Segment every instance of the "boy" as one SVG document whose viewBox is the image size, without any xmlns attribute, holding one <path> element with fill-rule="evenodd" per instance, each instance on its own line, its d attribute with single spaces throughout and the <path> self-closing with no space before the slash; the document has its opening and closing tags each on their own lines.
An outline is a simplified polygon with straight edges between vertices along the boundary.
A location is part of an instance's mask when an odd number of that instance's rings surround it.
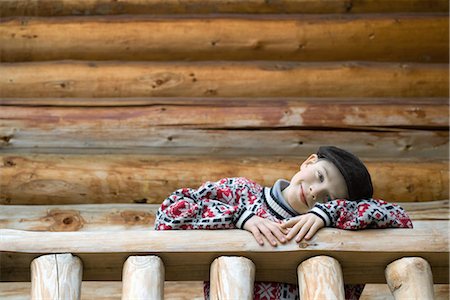
<svg viewBox="0 0 450 300">
<path fill-rule="evenodd" d="M 261 186 L 245 178 L 225 178 L 216 182 L 206 182 L 197 190 L 186 188 L 180 189 L 171 194 L 162 204 L 158 211 L 155 226 L 155 230 L 186 229 L 223 229 L 240 228 L 251 232 L 259 244 L 263 245 L 265 239 L 274 246 L 292 239 L 299 243 L 303 238 L 310 239 L 321 228 L 325 226 L 348 229 L 399 227 L 412 227 L 412 222 L 401 207 L 378 200 L 372 199 L 373 191 L 370 175 L 362 162 L 355 155 L 336 147 L 328 146 L 319 148 L 318 152 L 312 155 L 302 163 L 300 169 L 292 178 L 290 182 L 280 179 L 270 188 Z M 296 299 L 298 294 L 295 287 L 285 284 L 259 283 L 255 282 L 255 299 L 262 299 L 262 293 L 266 294 L 268 284 L 277 291 L 266 299 Z"/>
</svg>

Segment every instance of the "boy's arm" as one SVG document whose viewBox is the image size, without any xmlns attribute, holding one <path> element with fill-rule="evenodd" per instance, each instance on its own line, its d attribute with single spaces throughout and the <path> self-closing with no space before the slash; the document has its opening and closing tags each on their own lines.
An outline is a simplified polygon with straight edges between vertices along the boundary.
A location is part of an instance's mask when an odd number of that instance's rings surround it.
<svg viewBox="0 0 450 300">
<path fill-rule="evenodd" d="M 224 229 L 237 228 L 244 229 L 252 233 L 259 244 L 264 245 L 263 237 L 267 239 L 273 246 L 277 245 L 277 239 L 283 244 L 286 240 L 284 236 L 285 232 L 278 223 L 259 217 L 255 213 L 248 209 L 251 204 L 256 202 L 258 197 L 260 197 L 262 192 L 262 187 L 251 181 L 245 178 L 226 178 L 216 182 L 205 182 L 198 190 L 185 188 L 178 190 L 171 194 L 162 204 L 158 211 L 155 226 L 155 230 L 186 229 Z"/>
<path fill-rule="evenodd" d="M 339 199 L 323 203 L 316 203 L 314 207 L 307 213 L 287 220 L 283 225 L 284 228 L 291 228 L 286 238 L 290 240 L 295 237 L 295 241 L 299 242 L 304 238 L 308 240 L 313 237 L 316 232 L 324 226 L 350 230 L 354 230 L 368 228 L 413 228 L 412 223 L 406 212 L 399 205 L 388 203 L 382 200 L 372 199 L 353 201 Z"/>
<path fill-rule="evenodd" d="M 377 199 L 366 199 L 358 201 L 351 201 L 342 199 L 338 199 L 324 203 L 316 203 L 314 208 L 309 212 L 321 217 L 327 227 L 332 227 L 353 230 L 368 228 L 413 228 L 411 220 L 403 208 L 398 205 Z"/>
<path fill-rule="evenodd" d="M 155 229 L 159 230 L 176 229 L 218 229 L 243 228 L 244 224 L 255 214 L 245 209 L 244 201 L 250 201 L 256 197 L 254 189 L 248 187 L 246 179 L 242 178 L 226 178 L 215 182 L 206 182 L 198 189 L 192 189 L 186 188 L 177 190 L 165 199 L 158 211 L 155 223 Z"/>
</svg>

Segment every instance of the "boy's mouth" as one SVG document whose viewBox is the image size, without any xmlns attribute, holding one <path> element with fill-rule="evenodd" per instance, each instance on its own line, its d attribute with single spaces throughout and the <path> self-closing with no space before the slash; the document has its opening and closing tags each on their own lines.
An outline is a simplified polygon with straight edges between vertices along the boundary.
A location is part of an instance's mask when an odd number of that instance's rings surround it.
<svg viewBox="0 0 450 300">
<path fill-rule="evenodd" d="M 303 189 L 303 187 L 300 183 L 300 200 L 308 207 L 309 207 L 307 203 L 305 195 Z"/>
</svg>

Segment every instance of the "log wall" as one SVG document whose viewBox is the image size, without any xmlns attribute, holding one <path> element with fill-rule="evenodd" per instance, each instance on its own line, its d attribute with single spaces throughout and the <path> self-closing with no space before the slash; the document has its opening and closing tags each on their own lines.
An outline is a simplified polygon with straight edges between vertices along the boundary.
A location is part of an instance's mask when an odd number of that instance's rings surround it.
<svg viewBox="0 0 450 300">
<path fill-rule="evenodd" d="M 0 4 L 0 193 L 0 228 L 49 231 L 148 230 L 153 226 L 155 208 L 172 191 L 181 187 L 197 187 L 204 181 L 230 176 L 244 176 L 269 187 L 278 178 L 290 178 L 304 159 L 322 145 L 334 145 L 350 150 L 366 161 L 373 178 L 376 197 L 403 203 L 413 218 L 429 220 L 448 220 L 449 180 L 449 110 L 449 43 L 448 0 L 331 0 L 327 1 L 295 0 L 270 1 L 142 0 L 119 1 L 99 0 L 2 0 Z M 24 258 L 2 253 L 8 272 L 0 275 L 10 281 L 28 280 L 27 264 L 33 257 L 32 253 Z M 109 278 L 106 270 L 88 270 L 93 278 L 119 279 L 117 274 Z M 107 257 L 103 264 L 118 264 L 117 260 Z M 99 256 L 94 255 L 86 261 L 98 261 Z M 361 274 L 351 274 L 355 283 Z"/>
</svg>

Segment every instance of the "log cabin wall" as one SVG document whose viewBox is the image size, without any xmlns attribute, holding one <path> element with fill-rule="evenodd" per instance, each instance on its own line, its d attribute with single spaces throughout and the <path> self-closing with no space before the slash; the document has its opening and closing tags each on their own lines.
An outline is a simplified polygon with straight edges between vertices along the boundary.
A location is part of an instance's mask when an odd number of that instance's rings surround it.
<svg viewBox="0 0 450 300">
<path fill-rule="evenodd" d="M 0 228 L 47 231 L 147 230 L 152 228 L 156 208 L 168 194 L 179 187 L 197 187 L 204 181 L 230 176 L 244 176 L 269 187 L 278 178 L 290 179 L 304 159 L 321 145 L 336 145 L 354 152 L 366 162 L 373 177 L 376 197 L 402 203 L 414 220 L 448 219 L 449 180 L 448 175 L 448 75 L 449 59 L 448 0 L 371 0 L 189 1 L 132 0 L 124 1 L 94 0 L 2 0 L 0 4 L 0 157 Z M 1 254 L 0 281 L 30 281 L 29 263 L 33 255 Z M 121 279 L 107 268 L 97 269 L 87 267 L 84 280 Z M 116 283 L 104 283 L 101 288 L 111 288 L 107 295 L 121 297 Z M 96 267 L 122 266 L 102 254 L 103 263 Z M 101 285 L 86 281 L 84 291 L 95 293 Z M 10 283 L 6 289 L 24 289 L 24 285 Z M 198 282 L 182 288 L 196 287 L 190 296 L 202 288 Z M 447 284 L 443 298 L 449 298 Z"/>
<path fill-rule="evenodd" d="M 1 191 L 0 202 L 5 204 L 160 203 L 171 191 L 183 186 L 196 187 L 204 181 L 229 176 L 246 176 L 268 187 L 278 178 L 290 178 L 303 160 L 319 146 L 333 144 L 352 151 L 366 161 L 373 176 L 376 197 L 392 201 L 423 201 L 448 199 L 449 186 L 448 175 L 448 0 L 353 1 L 347 0 L 313 1 L 173 1 L 143 0 L 121 1 L 94 0 L 88 1 L 60 0 L 24 1 L 6 0 L 0 2 L 1 21 L 0 34 L 1 59 L 0 72 L 1 107 L 0 118 Z"/>
</svg>

